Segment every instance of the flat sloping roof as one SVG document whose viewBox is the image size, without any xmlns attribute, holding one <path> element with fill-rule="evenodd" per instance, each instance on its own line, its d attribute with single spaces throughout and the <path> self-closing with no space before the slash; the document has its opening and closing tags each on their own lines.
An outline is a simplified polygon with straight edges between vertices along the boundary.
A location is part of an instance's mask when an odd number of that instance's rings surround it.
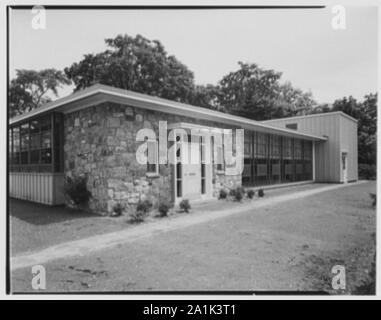
<svg viewBox="0 0 381 320">
<path fill-rule="evenodd" d="M 306 115 L 291 117 L 280 118 L 262 121 L 260 122 L 263 123 L 268 123 L 281 121 L 286 120 L 296 119 L 294 120 L 301 119 L 315 117 L 321 117 L 328 116 L 339 115 L 344 117 L 357 123 L 359 121 L 358 120 L 341 111 L 333 111 L 331 112 L 320 113 L 314 114 Z"/>
<path fill-rule="evenodd" d="M 225 124 L 237 126 L 250 130 L 255 130 L 261 132 L 270 133 L 299 138 L 318 141 L 326 141 L 326 137 L 319 136 L 282 128 L 276 128 L 261 122 L 217 111 L 156 97 L 110 86 L 99 84 L 95 85 L 62 98 L 55 100 L 29 112 L 10 119 L 10 125 L 15 125 L 31 118 L 48 112 L 57 111 L 64 113 L 68 113 L 104 102 L 114 102 L 140 108 L 168 113 L 200 119 L 212 121 Z"/>
</svg>

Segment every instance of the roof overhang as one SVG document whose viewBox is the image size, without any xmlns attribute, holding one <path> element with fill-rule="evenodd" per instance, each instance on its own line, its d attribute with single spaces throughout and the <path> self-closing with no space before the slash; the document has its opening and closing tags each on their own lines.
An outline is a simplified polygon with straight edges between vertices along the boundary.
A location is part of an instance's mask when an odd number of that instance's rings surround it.
<svg viewBox="0 0 381 320">
<path fill-rule="evenodd" d="M 327 137 L 318 136 L 295 131 L 289 129 L 277 128 L 257 121 L 212 110 L 155 97 L 126 90 L 104 85 L 98 84 L 65 97 L 58 99 L 32 111 L 19 116 L 15 117 L 10 120 L 10 125 L 14 125 L 49 112 L 57 111 L 65 114 L 69 113 L 105 102 L 110 102 L 127 105 L 139 108 L 167 113 L 194 118 L 212 121 L 239 128 L 261 132 L 316 141 L 326 141 Z"/>
</svg>

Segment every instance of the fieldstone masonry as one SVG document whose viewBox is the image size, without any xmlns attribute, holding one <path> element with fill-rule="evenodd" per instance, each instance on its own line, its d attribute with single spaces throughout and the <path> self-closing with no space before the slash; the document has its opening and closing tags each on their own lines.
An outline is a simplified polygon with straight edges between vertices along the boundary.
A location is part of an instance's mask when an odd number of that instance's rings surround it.
<svg viewBox="0 0 381 320">
<path fill-rule="evenodd" d="M 65 142 L 64 146 L 65 160 L 65 174 L 69 176 L 85 175 L 88 179 L 87 186 L 92 195 L 89 206 L 92 211 L 102 214 L 107 214 L 112 212 L 115 205 L 120 202 L 128 210 L 132 210 L 139 200 L 150 199 L 155 206 L 162 199 L 172 202 L 174 196 L 172 188 L 173 182 L 172 178 L 173 170 L 172 165 L 168 164 L 159 166 L 159 174 L 154 176 L 146 174 L 146 166 L 137 163 L 136 156 L 136 151 L 141 142 L 136 142 L 136 133 L 143 128 L 151 128 L 158 134 L 159 121 L 167 121 L 168 123 L 185 122 L 217 127 L 227 127 L 219 124 L 201 120 L 137 108 L 111 103 L 104 103 L 65 115 Z M 215 197 L 221 188 L 230 188 L 241 184 L 241 176 L 226 176 L 220 173 L 215 173 L 213 179 Z"/>
</svg>

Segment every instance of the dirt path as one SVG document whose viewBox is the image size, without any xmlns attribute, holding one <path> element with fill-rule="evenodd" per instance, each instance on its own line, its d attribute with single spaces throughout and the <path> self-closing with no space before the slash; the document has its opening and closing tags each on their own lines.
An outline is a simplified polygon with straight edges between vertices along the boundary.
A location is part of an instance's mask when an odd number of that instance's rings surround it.
<svg viewBox="0 0 381 320">
<path fill-rule="evenodd" d="M 371 207 L 368 193 L 375 191 L 375 183 L 367 183 L 332 190 L 304 198 L 295 198 L 286 202 L 280 202 L 201 223 L 140 239 L 136 241 L 117 245 L 111 249 L 98 251 L 82 257 L 75 257 L 56 260 L 45 264 L 47 275 L 47 291 L 108 291 L 207 290 L 324 290 L 334 293 L 352 293 L 366 283 L 371 275 L 371 268 L 374 255 L 375 211 Z M 12 291 L 32 291 L 30 283 L 32 275 L 29 267 L 12 272 Z M 332 269 L 333 264 L 343 264 L 347 272 L 347 289 L 341 292 L 336 292 L 331 289 Z"/>
</svg>

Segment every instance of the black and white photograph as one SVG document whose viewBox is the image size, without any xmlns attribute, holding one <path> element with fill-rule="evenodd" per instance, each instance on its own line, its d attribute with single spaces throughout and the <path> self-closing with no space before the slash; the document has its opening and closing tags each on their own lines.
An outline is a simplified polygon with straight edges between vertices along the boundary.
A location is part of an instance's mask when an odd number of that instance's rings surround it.
<svg viewBox="0 0 381 320">
<path fill-rule="evenodd" d="M 11 3 L 7 6 L 6 134 L 6 185 L 7 271 L 8 295 L 122 294 L 223 295 L 376 296 L 377 127 L 379 35 L 379 9 L 376 3 L 299 3 L 294 5 L 257 3 L 244 6 L 226 5 L 146 6 L 100 3 L 65 6 L 47 2 L 34 5 Z M 157 309 L 151 305 L 142 314 L 174 316 L 179 309 Z M 234 315 L 234 304 L 222 309 L 193 309 L 196 315 L 218 310 L 225 315 Z"/>
</svg>

